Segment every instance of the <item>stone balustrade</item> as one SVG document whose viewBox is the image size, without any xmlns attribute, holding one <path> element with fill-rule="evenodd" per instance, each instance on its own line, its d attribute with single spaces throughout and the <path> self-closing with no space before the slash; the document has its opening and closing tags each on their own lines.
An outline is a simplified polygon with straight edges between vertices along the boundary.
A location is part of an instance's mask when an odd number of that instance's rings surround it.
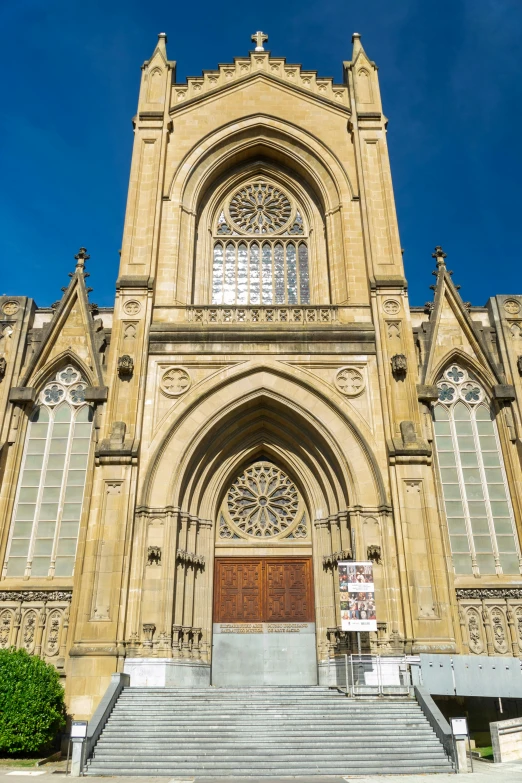
<svg viewBox="0 0 522 783">
<path fill-rule="evenodd" d="M 186 308 L 187 320 L 192 323 L 212 324 L 241 323 L 255 324 L 260 323 L 326 324 L 337 323 L 338 319 L 337 307 L 333 306 L 268 306 L 199 306 Z"/>
</svg>

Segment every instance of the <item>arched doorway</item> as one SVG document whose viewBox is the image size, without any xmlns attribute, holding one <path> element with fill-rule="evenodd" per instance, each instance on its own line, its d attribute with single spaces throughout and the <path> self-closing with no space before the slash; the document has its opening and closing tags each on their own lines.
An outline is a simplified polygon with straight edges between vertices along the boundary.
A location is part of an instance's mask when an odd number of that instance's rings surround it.
<svg viewBox="0 0 522 783">
<path fill-rule="evenodd" d="M 213 616 L 212 685 L 311 685 L 317 683 L 316 638 L 310 515 L 296 481 L 273 460 L 264 457 L 256 459 L 239 471 L 225 491 L 216 526 Z"/>
<path fill-rule="evenodd" d="M 175 421 L 166 417 L 157 434 L 154 453 L 144 485 L 135 540 L 135 556 L 128 610 L 129 633 L 139 634 L 146 623 L 155 625 L 159 645 L 172 628 L 172 659 L 168 661 L 170 684 L 210 683 L 214 656 L 214 572 L 219 558 L 253 557 L 262 559 L 284 557 L 311 558 L 315 632 L 316 655 L 320 682 L 326 681 L 333 646 L 332 636 L 340 622 L 333 554 L 351 549 L 353 542 L 362 532 L 359 520 L 364 513 L 375 517 L 385 497 L 382 480 L 366 438 L 320 389 L 280 366 L 254 366 L 241 365 L 224 380 L 211 377 L 185 406 L 178 406 Z M 247 468 L 258 461 L 270 461 L 293 482 L 300 496 L 297 508 L 307 512 L 308 537 L 300 537 L 300 514 L 273 536 L 250 535 L 260 530 L 228 519 L 229 537 L 220 519 L 226 494 Z M 146 559 L 149 545 L 162 548 L 161 569 L 147 568 Z M 244 642 L 235 658 L 236 664 L 245 654 Z"/>
</svg>

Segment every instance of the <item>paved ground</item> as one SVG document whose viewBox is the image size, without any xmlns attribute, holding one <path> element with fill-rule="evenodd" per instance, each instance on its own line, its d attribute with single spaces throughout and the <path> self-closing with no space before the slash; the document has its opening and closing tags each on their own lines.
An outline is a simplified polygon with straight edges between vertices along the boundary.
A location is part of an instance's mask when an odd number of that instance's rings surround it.
<svg viewBox="0 0 522 783">
<path fill-rule="evenodd" d="M 455 783 L 455 776 L 451 774 L 426 775 L 350 777 L 348 769 L 346 777 L 331 776 L 325 777 L 265 778 L 229 778 L 230 783 L 287 783 L 291 781 L 297 783 L 344 783 L 351 780 L 361 783 L 425 783 L 429 780 L 438 783 Z M 522 783 L 522 761 L 502 764 L 495 764 L 474 760 L 474 775 L 468 783 Z M 37 779 L 39 783 L 57 783 L 59 779 L 64 777 L 64 763 L 46 765 L 44 769 L 12 767 L 0 767 L 0 783 L 14 783 L 15 777 L 22 783 L 27 783 L 31 779 Z M 138 777 L 130 779 L 140 783 L 215 783 L 215 778 Z M 111 783 L 130 783 L 129 777 L 110 777 Z M 106 781 L 108 778 L 89 777 L 88 781 L 93 783 Z M 220 778 L 222 783 L 228 779 Z"/>
</svg>

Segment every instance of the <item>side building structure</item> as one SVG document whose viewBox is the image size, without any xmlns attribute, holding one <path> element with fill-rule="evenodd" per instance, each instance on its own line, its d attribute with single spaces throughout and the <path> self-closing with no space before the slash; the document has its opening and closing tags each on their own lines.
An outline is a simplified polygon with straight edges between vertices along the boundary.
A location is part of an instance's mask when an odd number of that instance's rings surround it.
<svg viewBox="0 0 522 783">
<path fill-rule="evenodd" d="M 69 711 L 77 718 L 91 717 L 114 672 L 130 671 L 133 681 L 188 685 L 271 682 L 305 684 L 328 681 L 329 662 L 354 648 L 354 635 L 341 631 L 338 560 L 374 561 L 378 631 L 363 635 L 363 650 L 384 655 L 435 653 L 520 657 L 522 649 L 521 507 L 522 295 L 498 295 L 479 308 L 462 301 L 440 246 L 435 249 L 435 296 L 424 308 L 409 307 L 376 66 L 367 56 L 357 34 L 340 84 L 264 51 L 262 34 L 249 54 L 179 84 L 162 35 L 142 71 L 121 258 L 114 308 L 99 308 L 88 300 L 86 248 L 81 248 L 63 298 L 47 309 L 25 296 L 0 296 L 0 647 L 18 646 L 55 664 L 65 677 Z"/>
</svg>

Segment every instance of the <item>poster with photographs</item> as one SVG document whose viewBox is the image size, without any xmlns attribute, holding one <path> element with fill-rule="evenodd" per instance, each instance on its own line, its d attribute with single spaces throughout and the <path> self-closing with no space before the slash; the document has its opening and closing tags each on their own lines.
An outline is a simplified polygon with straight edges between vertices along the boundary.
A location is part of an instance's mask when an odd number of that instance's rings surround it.
<svg viewBox="0 0 522 783">
<path fill-rule="evenodd" d="M 349 561 L 338 563 L 340 591 L 341 626 L 343 631 L 377 631 L 377 624 L 375 602 L 375 591 L 373 577 L 373 566 L 371 562 L 358 562 Z"/>
</svg>

